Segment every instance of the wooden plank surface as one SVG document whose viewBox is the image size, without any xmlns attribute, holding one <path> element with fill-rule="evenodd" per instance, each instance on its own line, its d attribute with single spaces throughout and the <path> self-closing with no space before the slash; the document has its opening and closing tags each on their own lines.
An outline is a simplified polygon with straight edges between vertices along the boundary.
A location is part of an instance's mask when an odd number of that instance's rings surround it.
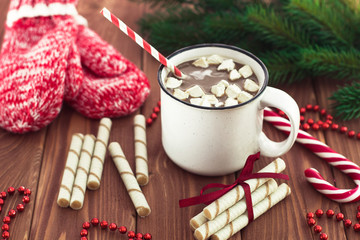
<svg viewBox="0 0 360 240">
<path fill-rule="evenodd" d="M 57 206 L 56 201 L 61 179 L 72 134 L 79 132 L 85 134 L 90 133 L 96 135 L 99 121 L 85 118 L 65 104 L 59 117 L 47 127 L 37 132 L 19 135 L 0 130 L 0 191 L 4 191 L 9 186 L 24 185 L 32 190 L 31 201 L 24 212 L 13 220 L 10 231 L 11 239 L 79 239 L 82 223 L 94 217 L 121 225 L 137 232 L 150 232 L 154 239 L 193 239 L 189 224 L 190 218 L 202 210 L 203 206 L 195 206 L 182 209 L 178 207 L 178 200 L 184 198 L 198 195 L 202 187 L 209 183 L 220 183 L 231 184 L 235 179 L 236 173 L 221 177 L 203 177 L 186 172 L 175 165 L 166 155 L 161 144 L 161 124 L 159 118 L 147 130 L 150 183 L 142 188 L 152 211 L 149 217 L 143 218 L 138 217 L 119 175 L 111 158 L 107 152 L 100 189 L 93 191 L 87 190 L 83 209 L 76 211 L 69 208 L 64 209 Z M 330 208 L 337 213 L 341 211 L 348 218 L 356 222 L 355 214 L 358 203 L 346 204 L 339 204 L 329 200 L 314 190 L 306 181 L 303 171 L 310 167 L 317 168 L 324 178 L 343 188 L 351 188 L 355 185 L 347 176 L 332 167 L 299 144 L 295 144 L 291 150 L 282 156 L 287 166 L 285 173 L 291 177 L 288 183 L 292 190 L 292 194 L 230 239 L 319 239 L 317 235 L 307 226 L 305 217 L 307 212 L 321 208 L 325 211 Z M 151 94 L 143 106 L 137 111 L 148 117 L 159 100 L 159 90 L 157 79 L 158 62 L 101 16 L 98 12 L 106 6 L 132 28 L 138 30 L 137 21 L 149 8 L 133 1 L 97 0 L 81 0 L 77 9 L 89 22 L 89 27 L 110 43 L 126 57 L 142 69 L 148 77 L 151 85 Z M 324 79 L 315 80 L 307 79 L 299 83 L 288 86 L 277 86 L 292 95 L 300 107 L 309 104 L 318 104 L 322 107 L 329 109 L 331 103 L 328 99 L 336 88 L 337 82 Z M 133 114 L 126 117 L 114 119 L 109 142 L 116 141 L 120 143 L 131 166 L 134 170 Z M 359 165 L 360 141 L 348 138 L 340 133 L 319 131 L 310 133 Z M 322 217 L 318 222 L 331 239 L 357 239 L 360 235 L 351 229 L 345 229 L 342 223 Z M 117 232 L 104 231 L 89 229 L 89 239 L 128 239 Z M 9 0 L 1 0 L 0 5 L 0 44 L 5 30 L 4 26 Z M 265 122 L 264 130 L 271 139 L 282 140 L 286 136 Z M 1 218 L 11 208 L 15 207 L 20 198 L 9 199 L 1 213 Z M 254 172 L 260 169 L 274 159 L 262 157 L 255 163 Z M 344 123 L 355 131 L 359 131 L 360 119 Z M 318 118 L 314 113 L 312 118 Z"/>
</svg>

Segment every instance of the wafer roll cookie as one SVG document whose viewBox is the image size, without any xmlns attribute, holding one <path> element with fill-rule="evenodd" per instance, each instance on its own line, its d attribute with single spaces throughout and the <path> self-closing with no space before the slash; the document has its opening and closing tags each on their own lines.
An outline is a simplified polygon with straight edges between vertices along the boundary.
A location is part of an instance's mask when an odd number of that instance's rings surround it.
<svg viewBox="0 0 360 240">
<path fill-rule="evenodd" d="M 212 220 L 208 221 L 195 230 L 194 237 L 198 240 L 202 240 L 206 239 L 227 225 L 227 224 L 243 214 L 247 210 L 246 199 L 242 199 L 242 200 L 238 202 Z M 279 187 L 274 179 L 271 179 L 263 185 L 257 189 L 251 194 L 252 204 L 254 206 L 275 191 Z"/>
<path fill-rule="evenodd" d="M 208 221 L 208 220 L 205 216 L 203 212 L 201 212 L 195 216 L 192 219 L 191 217 L 190 224 L 191 230 L 194 231 L 202 225 Z"/>
<path fill-rule="evenodd" d="M 139 185 L 143 186 L 147 184 L 149 180 L 148 173 L 148 159 L 147 152 L 146 129 L 146 121 L 144 116 L 139 114 L 134 117 L 134 134 L 135 154 L 136 174 L 136 178 L 139 184 Z"/>
<path fill-rule="evenodd" d="M 60 187 L 58 196 L 57 203 L 60 207 L 68 207 L 70 202 L 71 194 L 78 164 L 81 150 L 83 143 L 84 136 L 80 133 L 77 133 L 72 135 L 72 139 L 70 145 L 63 175 Z"/>
<path fill-rule="evenodd" d="M 111 142 L 109 146 L 109 151 L 116 166 L 126 188 L 132 201 L 139 216 L 143 217 L 148 216 L 151 212 L 150 208 L 144 195 L 140 188 L 140 187 L 129 165 L 128 161 L 127 161 L 119 143 L 115 142 Z"/>
<path fill-rule="evenodd" d="M 203 209 L 204 214 L 209 220 L 213 220 L 217 216 L 230 207 L 243 198 L 245 193 L 242 187 L 239 185 L 234 188 L 218 199 Z M 268 165 L 259 171 L 259 173 L 262 172 L 281 173 L 285 168 L 285 163 L 282 159 L 278 158 L 272 162 Z M 257 179 L 250 179 L 245 181 L 249 186 L 251 192 L 269 180 L 269 178 L 259 178 Z"/>
<path fill-rule="evenodd" d="M 86 184 L 90 167 L 91 162 L 91 158 L 94 148 L 95 140 L 95 136 L 91 134 L 87 134 L 86 136 L 85 134 L 84 142 L 81 151 L 80 158 L 76 173 L 75 181 L 73 187 L 70 205 L 71 208 L 77 210 L 81 209 L 83 206 L 84 199 L 86 190 Z"/>
<path fill-rule="evenodd" d="M 112 124 L 111 120 L 108 118 L 101 118 L 99 126 L 94 151 L 92 158 L 90 171 L 87 183 L 87 187 L 91 190 L 95 190 L 99 188 L 102 175 L 106 152 Z"/>
<path fill-rule="evenodd" d="M 291 193 L 290 187 L 287 184 L 283 183 L 278 188 L 276 191 L 254 206 L 253 210 L 254 216 L 254 220 L 256 219 L 282 200 Z M 214 234 L 211 238 L 213 240 L 224 240 L 228 239 L 235 234 L 248 225 L 249 222 L 247 210 L 243 215 L 235 219 L 223 228 Z"/>
</svg>

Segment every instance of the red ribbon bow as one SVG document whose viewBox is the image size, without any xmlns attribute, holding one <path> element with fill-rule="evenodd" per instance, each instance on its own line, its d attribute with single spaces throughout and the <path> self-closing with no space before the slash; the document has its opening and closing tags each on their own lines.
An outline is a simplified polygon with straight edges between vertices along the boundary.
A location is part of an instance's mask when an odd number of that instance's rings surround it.
<svg viewBox="0 0 360 240">
<path fill-rule="evenodd" d="M 258 178 L 273 178 L 289 180 L 288 175 L 277 173 L 262 172 L 260 173 L 252 173 L 253 169 L 254 162 L 260 158 L 260 152 L 249 156 L 246 161 L 245 165 L 240 174 L 233 184 L 228 185 L 216 183 L 209 184 L 202 188 L 199 196 L 197 196 L 185 199 L 181 199 L 179 202 L 179 207 L 186 207 L 203 203 L 207 204 L 212 202 L 219 198 L 225 194 L 238 185 L 242 186 L 244 190 L 249 220 L 249 222 L 253 221 L 254 216 L 253 211 L 250 186 L 244 181 L 249 179 Z M 222 188 L 222 189 L 206 194 L 203 192 L 212 188 Z"/>
</svg>

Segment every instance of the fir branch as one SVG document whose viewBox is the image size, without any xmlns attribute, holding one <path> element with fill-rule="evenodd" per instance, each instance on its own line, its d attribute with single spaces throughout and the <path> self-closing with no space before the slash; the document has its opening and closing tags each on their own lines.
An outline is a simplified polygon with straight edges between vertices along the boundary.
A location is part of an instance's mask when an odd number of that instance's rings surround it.
<svg viewBox="0 0 360 240">
<path fill-rule="evenodd" d="M 191 6 L 194 2 L 195 1 L 187 0 L 131 0 L 131 1 L 140 3 L 141 2 L 146 3 L 150 5 L 150 7 L 166 7 L 173 6 L 171 7 L 178 6 L 184 4 L 191 4 Z"/>
<path fill-rule="evenodd" d="M 335 112 L 334 116 L 342 118 L 344 120 L 349 120 L 355 118 L 359 118 L 360 116 L 360 82 L 358 81 L 356 82 L 355 82 L 351 85 L 347 85 L 344 87 L 335 92 L 331 98 L 329 98 L 336 101 L 337 102 L 333 105 Z"/>
<path fill-rule="evenodd" d="M 248 20 L 248 28 L 247 30 L 256 34 L 258 40 L 263 41 L 270 43 L 279 48 L 291 48 L 299 46 L 306 47 L 310 45 L 309 38 L 306 33 L 294 24 L 285 18 L 281 16 L 271 8 L 259 4 L 247 7 L 246 12 L 246 16 Z"/>
<path fill-rule="evenodd" d="M 315 47 L 313 48 L 302 49 L 301 53 L 302 57 L 302 61 L 300 64 L 304 69 L 308 69 L 314 76 L 331 76 L 332 78 L 343 79 L 347 78 L 350 79 L 360 79 L 360 51 L 352 48 L 345 50 L 340 50 L 335 48 L 327 47 Z"/>
<path fill-rule="evenodd" d="M 353 46 L 354 38 L 353 31 L 349 31 L 351 27 L 338 10 L 329 1 L 317 0 L 291 0 L 285 8 L 292 19 L 302 25 L 302 27 L 310 31 L 310 33 L 316 41 L 318 45 L 334 45 L 343 46 L 341 45 Z"/>
</svg>

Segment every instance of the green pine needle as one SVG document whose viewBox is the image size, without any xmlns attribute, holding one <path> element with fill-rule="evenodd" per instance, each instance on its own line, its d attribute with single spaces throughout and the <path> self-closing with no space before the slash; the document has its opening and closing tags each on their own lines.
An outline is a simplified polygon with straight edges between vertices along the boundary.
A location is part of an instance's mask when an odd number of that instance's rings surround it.
<svg viewBox="0 0 360 240">
<path fill-rule="evenodd" d="M 351 85 L 347 85 L 344 87 L 335 92 L 331 98 L 330 99 L 337 101 L 334 105 L 335 115 L 334 113 L 335 116 L 340 117 L 344 120 L 348 120 L 360 117 L 360 82 L 358 81 L 356 82 L 355 82 Z"/>
</svg>

